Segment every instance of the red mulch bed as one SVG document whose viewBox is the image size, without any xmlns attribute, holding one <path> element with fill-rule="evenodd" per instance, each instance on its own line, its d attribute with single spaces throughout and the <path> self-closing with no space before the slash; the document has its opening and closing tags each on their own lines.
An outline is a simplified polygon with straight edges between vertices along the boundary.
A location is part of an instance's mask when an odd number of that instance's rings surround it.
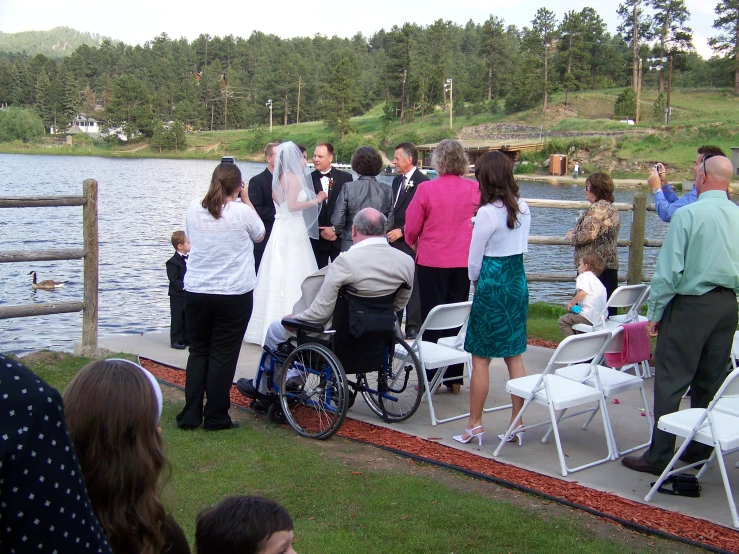
<svg viewBox="0 0 739 554">
<path fill-rule="evenodd" d="M 626 499 L 613 494 L 592 489 L 578 484 L 543 475 L 439 444 L 419 437 L 409 440 L 409 435 L 382 427 L 347 418 L 337 434 L 343 437 L 361 441 L 473 471 L 525 487 L 646 527 L 690 540 L 733 552 L 739 552 L 739 532 L 707 521 Z M 184 387 L 186 372 L 142 358 L 140 362 L 160 380 Z M 231 392 L 231 400 L 234 404 L 249 408 L 249 403 L 233 385 Z M 529 340 L 529 344 L 550 347 L 549 341 Z"/>
</svg>

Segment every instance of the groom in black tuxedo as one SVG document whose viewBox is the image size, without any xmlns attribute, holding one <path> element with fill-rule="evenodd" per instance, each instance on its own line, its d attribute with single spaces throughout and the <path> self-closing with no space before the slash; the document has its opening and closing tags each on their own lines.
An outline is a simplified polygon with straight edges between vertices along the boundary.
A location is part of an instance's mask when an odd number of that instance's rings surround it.
<svg viewBox="0 0 739 554">
<path fill-rule="evenodd" d="M 260 242 L 254 244 L 255 271 L 258 272 L 261 261 L 274 223 L 276 212 L 272 196 L 272 184 L 275 158 L 276 154 L 275 149 L 278 143 L 269 143 L 265 149 L 265 159 L 268 167 L 262 172 L 250 179 L 248 186 L 248 198 L 260 218 L 263 222 L 265 229 L 264 239 Z"/>
<path fill-rule="evenodd" d="M 417 148 L 411 143 L 401 143 L 396 146 L 393 162 L 399 175 L 394 178 L 392 183 L 393 199 L 393 216 L 394 228 L 386 234 L 391 245 L 411 256 L 415 259 L 415 252 L 404 240 L 404 227 L 406 216 L 406 210 L 414 196 L 418 185 L 430 179 L 416 167 L 417 161 Z M 415 339 L 422 323 L 421 316 L 420 294 L 417 276 L 415 276 L 412 293 L 406 308 L 406 319 L 405 334 L 407 339 Z M 402 320 L 402 311 L 398 315 Z"/>
<path fill-rule="evenodd" d="M 331 223 L 331 219 L 338 196 L 344 184 L 353 180 L 352 174 L 332 168 L 334 149 L 332 144 L 325 142 L 317 145 L 314 152 L 313 161 L 315 169 L 311 174 L 313 185 L 316 193 L 323 191 L 329 196 L 322 204 L 318 221 L 320 236 L 318 240 L 311 239 L 313 250 L 319 270 L 329 264 L 329 258 L 332 262 L 341 253 L 341 240 L 337 235 Z"/>
</svg>

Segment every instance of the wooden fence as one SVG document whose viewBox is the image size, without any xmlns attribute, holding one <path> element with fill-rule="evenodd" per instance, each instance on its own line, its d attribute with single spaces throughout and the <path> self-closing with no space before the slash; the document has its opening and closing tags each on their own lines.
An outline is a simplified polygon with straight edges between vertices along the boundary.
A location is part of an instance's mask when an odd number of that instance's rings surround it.
<svg viewBox="0 0 739 554">
<path fill-rule="evenodd" d="M 81 353 L 86 356 L 93 356 L 97 350 L 98 332 L 98 290 L 99 268 L 98 205 L 98 184 L 96 180 L 88 179 L 83 182 L 83 196 L 11 197 L 0 197 L 0 208 L 55 207 L 82 206 L 83 212 L 83 248 L 27 251 L 0 252 L 0 263 L 69 260 L 83 259 L 83 301 L 49 302 L 0 307 L 0 319 L 7 319 L 43 315 L 76 312 L 83 311 Z"/>
<path fill-rule="evenodd" d="M 614 207 L 621 212 L 632 212 L 631 232 L 629 240 L 619 239 L 618 247 L 629 247 L 628 265 L 627 274 L 619 274 L 619 281 L 625 281 L 629 285 L 642 283 L 652 277 L 643 275 L 644 247 L 661 247 L 663 241 L 659 239 L 652 239 L 646 238 L 646 211 L 655 211 L 654 206 L 647 206 L 646 194 L 639 192 L 634 195 L 633 204 L 623 203 L 613 203 Z M 579 209 L 586 210 L 591 206 L 588 201 L 567 201 L 536 199 L 525 199 L 530 208 Z M 573 278 L 573 272 L 565 273 L 527 273 L 526 277 L 529 282 L 571 282 Z M 547 236 L 529 236 L 529 244 L 544 245 L 556 245 L 571 246 L 571 242 L 563 237 Z"/>
</svg>

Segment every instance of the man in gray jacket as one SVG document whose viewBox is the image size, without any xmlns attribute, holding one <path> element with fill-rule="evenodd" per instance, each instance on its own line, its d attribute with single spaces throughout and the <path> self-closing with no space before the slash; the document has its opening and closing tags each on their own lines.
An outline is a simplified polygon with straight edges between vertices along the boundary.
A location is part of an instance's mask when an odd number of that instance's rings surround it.
<svg viewBox="0 0 739 554">
<path fill-rule="evenodd" d="M 333 314 L 339 291 L 344 285 L 350 285 L 357 289 L 356 295 L 366 297 L 379 297 L 398 292 L 395 298 L 395 310 L 403 310 L 411 294 L 411 290 L 400 287 L 404 284 L 413 285 L 414 265 L 412 258 L 389 245 L 385 236 L 387 221 L 384 215 L 372 208 L 365 208 L 356 215 L 352 229 L 353 246 L 328 266 L 306 278 L 302 287 L 303 295 L 294 308 L 296 313 L 285 316 L 307 322 L 329 326 Z M 290 336 L 288 330 L 278 320 L 270 325 L 265 340 L 265 346 L 275 349 Z"/>
</svg>

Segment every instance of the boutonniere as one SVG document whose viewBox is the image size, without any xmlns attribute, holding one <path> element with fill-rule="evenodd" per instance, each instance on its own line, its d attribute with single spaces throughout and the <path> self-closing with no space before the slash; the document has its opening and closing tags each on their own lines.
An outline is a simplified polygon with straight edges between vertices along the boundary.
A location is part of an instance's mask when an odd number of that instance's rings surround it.
<svg viewBox="0 0 739 554">
<path fill-rule="evenodd" d="M 333 178 L 329 178 L 328 188 L 329 192 L 331 192 L 333 188 L 334 182 Z"/>
<path fill-rule="evenodd" d="M 404 192 L 408 192 L 409 190 L 415 186 L 415 183 L 411 180 L 409 180 L 405 187 L 405 188 Z"/>
<path fill-rule="evenodd" d="M 476 216 L 472 216 L 471 219 L 471 223 L 470 223 L 474 228 Z"/>
</svg>

